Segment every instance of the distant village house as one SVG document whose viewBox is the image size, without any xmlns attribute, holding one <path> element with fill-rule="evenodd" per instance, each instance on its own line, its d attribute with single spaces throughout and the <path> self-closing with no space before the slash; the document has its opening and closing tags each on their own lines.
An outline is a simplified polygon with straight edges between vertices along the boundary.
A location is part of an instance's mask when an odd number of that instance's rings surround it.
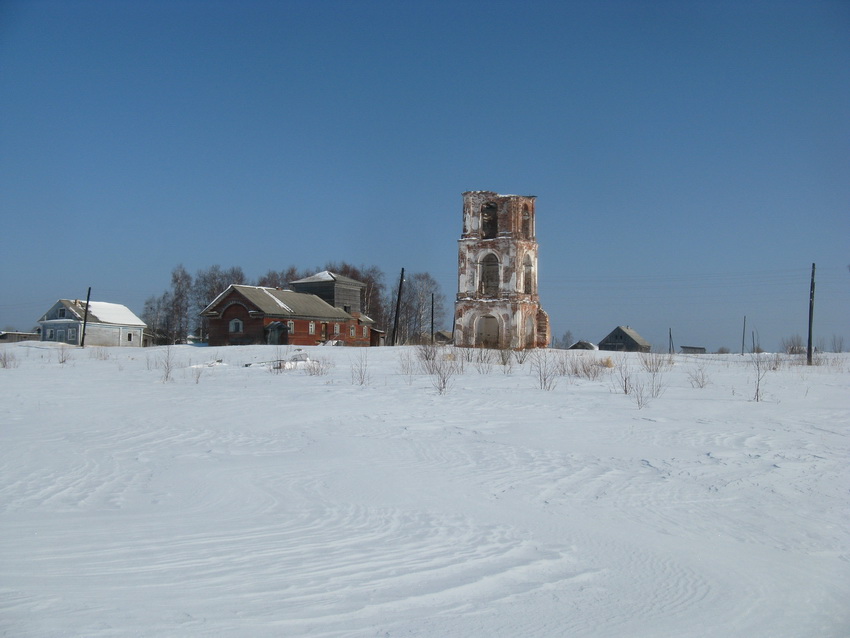
<svg viewBox="0 0 850 638">
<path fill-rule="evenodd" d="M 83 332 L 85 323 L 85 335 L 84 346 L 107 346 L 142 347 L 146 324 L 124 305 L 106 302 L 90 301 L 86 309 L 86 302 L 76 300 L 60 299 L 38 321 L 41 332 L 41 341 L 59 342 L 71 345 L 81 345 L 83 341 Z"/>
<path fill-rule="evenodd" d="M 643 352 L 650 352 L 651 348 L 650 344 L 633 329 L 628 326 L 619 326 L 598 343 L 598 349 L 608 351 Z"/>
</svg>

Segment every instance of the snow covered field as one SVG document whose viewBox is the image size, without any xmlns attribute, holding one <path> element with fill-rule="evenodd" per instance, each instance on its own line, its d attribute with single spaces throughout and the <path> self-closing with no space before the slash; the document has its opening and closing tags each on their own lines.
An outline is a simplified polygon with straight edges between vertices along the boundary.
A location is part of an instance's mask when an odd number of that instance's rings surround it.
<svg viewBox="0 0 850 638">
<path fill-rule="evenodd" d="M 850 355 L 825 355 L 821 366 L 805 367 L 764 355 L 759 402 L 753 400 L 759 371 L 741 355 L 676 357 L 653 378 L 637 355 L 611 355 L 612 367 L 599 366 L 610 353 L 578 353 L 586 374 L 552 377 L 555 387 L 546 392 L 531 356 L 507 369 L 498 361 L 465 361 L 442 395 L 419 367 L 415 348 L 306 348 L 319 369 L 271 370 L 255 363 L 293 354 L 274 347 L 111 349 L 59 349 L 52 344 L 24 343 L 0 347 L 0 550 L 0 636 L 176 636 L 697 637 L 847 637 L 850 624 Z M 548 364 L 581 370 L 550 352 Z"/>
</svg>

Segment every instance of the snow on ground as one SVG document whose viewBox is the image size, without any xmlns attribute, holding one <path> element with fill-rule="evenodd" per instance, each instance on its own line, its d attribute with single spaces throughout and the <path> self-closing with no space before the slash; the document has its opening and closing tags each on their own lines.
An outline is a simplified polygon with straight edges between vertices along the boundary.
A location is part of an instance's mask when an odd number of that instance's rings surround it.
<svg viewBox="0 0 850 638">
<path fill-rule="evenodd" d="M 360 636 L 827 637 L 850 636 L 850 391 L 850 356 L 836 355 L 811 368 L 764 356 L 760 385 L 763 401 L 753 401 L 758 372 L 747 356 L 677 357 L 655 377 L 660 396 L 650 396 L 651 378 L 636 355 L 611 355 L 612 368 L 599 365 L 610 353 L 576 353 L 594 374 L 558 376 L 553 390 L 542 390 L 531 357 L 506 369 L 499 362 L 465 361 L 442 395 L 416 364 L 416 348 L 305 348 L 316 367 L 293 371 L 247 364 L 286 358 L 293 352 L 273 347 L 113 349 L 65 349 L 34 342 L 0 346 L 0 351 L 0 546 L 0 636 Z M 638 389 L 623 395 L 624 377 Z"/>
</svg>

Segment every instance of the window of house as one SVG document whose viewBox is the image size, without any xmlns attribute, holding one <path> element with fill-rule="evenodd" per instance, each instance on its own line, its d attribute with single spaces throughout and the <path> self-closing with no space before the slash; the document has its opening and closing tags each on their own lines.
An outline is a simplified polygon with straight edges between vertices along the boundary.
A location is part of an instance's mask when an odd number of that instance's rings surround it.
<svg viewBox="0 0 850 638">
<path fill-rule="evenodd" d="M 75 342 L 77 337 L 77 330 L 74 328 L 69 328 L 68 331 L 68 341 L 71 342 Z"/>
<path fill-rule="evenodd" d="M 310 321 L 308 331 L 310 335 L 315 335 L 315 322 Z"/>
<path fill-rule="evenodd" d="M 368 336 L 368 328 L 367 326 L 363 326 L 363 330 L 362 330 L 364 338 Z"/>
<path fill-rule="evenodd" d="M 53 329 L 47 329 L 47 334 L 46 336 L 47 340 L 52 340 L 55 338 L 55 334 Z"/>
<path fill-rule="evenodd" d="M 334 326 L 334 334 L 335 336 L 340 334 L 340 325 L 339 323 L 335 323 Z"/>
<path fill-rule="evenodd" d="M 133 338 L 133 334 L 132 333 L 128 333 L 127 336 L 127 340 L 128 342 L 132 342 Z"/>
<path fill-rule="evenodd" d="M 66 316 L 66 309 L 64 308 L 59 308 L 58 311 L 58 318 L 65 318 Z"/>
<path fill-rule="evenodd" d="M 288 332 L 291 334 L 295 332 L 295 325 L 294 321 L 291 320 L 287 322 L 288 330 Z"/>
<path fill-rule="evenodd" d="M 350 337 L 354 338 L 355 336 L 356 338 L 356 326 L 352 325 L 350 327 Z"/>
<path fill-rule="evenodd" d="M 229 332 L 234 333 L 239 333 L 243 332 L 243 323 L 240 319 L 234 318 L 229 323 Z"/>
</svg>

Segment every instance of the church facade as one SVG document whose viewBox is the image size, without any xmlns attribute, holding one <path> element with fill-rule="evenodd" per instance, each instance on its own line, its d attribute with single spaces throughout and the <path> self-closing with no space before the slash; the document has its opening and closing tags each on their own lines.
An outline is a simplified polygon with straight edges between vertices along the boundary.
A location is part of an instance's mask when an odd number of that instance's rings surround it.
<svg viewBox="0 0 850 638">
<path fill-rule="evenodd" d="M 502 195 L 488 191 L 470 191 L 463 193 L 463 229 L 459 244 L 458 267 L 458 292 L 455 307 L 454 342 L 456 346 L 507 349 L 545 348 L 550 342 L 549 318 L 540 305 L 538 291 L 538 244 L 536 239 L 535 196 Z"/>
</svg>

